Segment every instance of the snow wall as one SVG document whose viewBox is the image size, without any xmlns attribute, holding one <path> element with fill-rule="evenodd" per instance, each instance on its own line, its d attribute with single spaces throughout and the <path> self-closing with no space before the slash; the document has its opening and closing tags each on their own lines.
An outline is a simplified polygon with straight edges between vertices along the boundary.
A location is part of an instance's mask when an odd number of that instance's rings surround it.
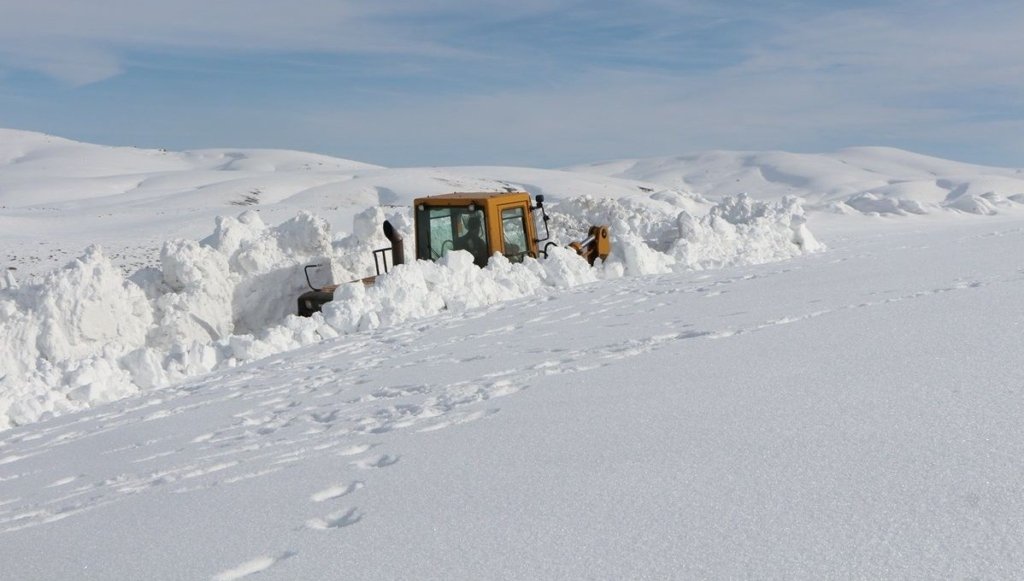
<svg viewBox="0 0 1024 581">
<path fill-rule="evenodd" d="M 310 318 L 295 317 L 296 297 L 306 289 L 303 265 L 314 263 L 329 265 L 310 273 L 314 284 L 355 279 L 374 271 L 371 249 L 387 246 L 378 226 L 387 217 L 413 241 L 408 215 L 371 208 L 357 216 L 350 236 L 334 239 L 327 222 L 307 212 L 277 226 L 267 226 L 254 211 L 233 218 L 218 218 L 214 232 L 203 241 L 177 240 L 163 244 L 160 268 L 142 270 L 126 278 L 97 247 L 90 247 L 80 258 L 34 282 L 20 286 L 10 273 L 0 281 L 0 430 L 180 382 L 219 368 L 230 367 L 342 335 L 391 325 L 448 311 L 455 313 L 490 304 L 610 278 L 782 260 L 822 248 L 807 228 L 800 203 L 791 197 L 778 202 L 758 202 L 743 196 L 725 199 L 703 216 L 692 215 L 693 203 L 679 194 L 665 193 L 654 204 L 585 197 L 562 202 L 551 214 L 565 240 L 579 237 L 590 223 L 610 223 L 613 236 L 613 255 L 593 269 L 572 251 L 554 247 L 545 259 L 513 264 L 499 254 L 483 269 L 475 267 L 468 252 L 452 252 L 437 263 L 419 261 L 397 267 L 369 288 L 359 283 L 342 284 L 322 313 Z"/>
</svg>

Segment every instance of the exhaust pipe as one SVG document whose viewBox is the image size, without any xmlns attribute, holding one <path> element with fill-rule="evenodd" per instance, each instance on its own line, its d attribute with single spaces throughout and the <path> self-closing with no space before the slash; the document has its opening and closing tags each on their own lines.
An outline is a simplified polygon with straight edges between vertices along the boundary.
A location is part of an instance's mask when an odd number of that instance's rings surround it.
<svg viewBox="0 0 1024 581">
<path fill-rule="evenodd" d="M 385 236 L 392 245 L 392 263 L 396 266 L 404 263 L 404 245 L 402 236 L 391 224 L 387 219 L 383 224 L 383 231 Z"/>
</svg>

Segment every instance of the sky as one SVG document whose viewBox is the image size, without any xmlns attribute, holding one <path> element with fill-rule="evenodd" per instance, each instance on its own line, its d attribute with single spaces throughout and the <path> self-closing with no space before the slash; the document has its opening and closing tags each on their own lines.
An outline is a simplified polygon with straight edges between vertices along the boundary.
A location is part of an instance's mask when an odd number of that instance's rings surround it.
<svg viewBox="0 0 1024 581">
<path fill-rule="evenodd" d="M 38 131 L 87 142 L 180 150 L 213 147 L 262 147 L 304 150 L 389 166 L 504 165 L 555 167 L 607 159 L 674 155 L 716 149 L 828 152 L 850 146 L 885 145 L 962 161 L 1024 168 L 1024 4 L 1016 0 L 932 0 L 876 1 L 634 0 L 630 2 L 559 0 L 383 0 L 357 2 L 346 0 L 35 0 L 0 0 L 0 127 Z"/>
</svg>

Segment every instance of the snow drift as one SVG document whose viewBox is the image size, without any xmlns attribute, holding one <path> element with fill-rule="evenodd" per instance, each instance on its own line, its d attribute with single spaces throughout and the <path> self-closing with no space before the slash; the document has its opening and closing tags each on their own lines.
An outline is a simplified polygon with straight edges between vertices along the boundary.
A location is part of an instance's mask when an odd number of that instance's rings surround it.
<svg viewBox="0 0 1024 581">
<path fill-rule="evenodd" d="M 436 263 L 421 261 L 396 267 L 370 288 L 358 283 L 342 284 L 322 313 L 308 319 L 293 316 L 296 298 L 305 288 L 303 264 L 328 263 L 333 280 L 352 280 L 367 274 L 370 249 L 384 245 L 378 226 L 385 217 L 408 231 L 407 215 L 372 207 L 356 216 L 352 235 L 334 239 L 327 221 L 305 212 L 277 226 L 267 226 L 254 211 L 217 220 L 214 232 L 203 240 L 172 240 L 163 245 L 159 268 L 144 269 L 127 278 L 96 245 L 65 267 L 29 284 L 19 285 L 10 274 L 0 288 L 0 429 L 119 398 L 333 337 L 434 315 L 444 311 L 456 312 L 607 278 L 785 259 L 821 248 L 806 226 L 802 208 L 794 197 L 778 202 L 758 202 L 744 196 L 726 199 L 699 218 L 683 207 L 696 208 L 687 197 L 664 192 L 653 203 L 583 197 L 567 201 L 553 212 L 565 231 L 590 223 L 610 223 L 613 231 L 613 256 L 594 269 L 569 249 L 551 248 L 546 259 L 514 264 L 497 254 L 483 270 L 475 266 L 469 253 L 453 252 Z"/>
<path fill-rule="evenodd" d="M 660 273 L 675 270 L 700 270 L 740 264 L 756 264 L 791 258 L 805 252 L 814 252 L 823 248 L 806 226 L 804 210 L 798 198 L 786 197 L 777 202 L 753 200 L 745 194 L 725 198 L 705 215 L 699 216 L 692 213 L 693 204 L 687 196 L 666 190 L 651 197 L 663 205 L 655 205 L 636 199 L 614 200 L 583 197 L 569 200 L 559 206 L 554 214 L 578 230 L 583 230 L 585 224 L 606 223 L 610 225 L 614 240 L 613 254 L 605 268 L 606 273 L 635 275 Z"/>
</svg>

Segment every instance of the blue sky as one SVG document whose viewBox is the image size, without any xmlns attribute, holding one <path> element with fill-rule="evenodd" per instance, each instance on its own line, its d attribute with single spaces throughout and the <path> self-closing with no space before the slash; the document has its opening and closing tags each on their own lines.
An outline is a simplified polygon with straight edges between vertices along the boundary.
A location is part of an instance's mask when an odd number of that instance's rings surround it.
<svg viewBox="0 0 1024 581">
<path fill-rule="evenodd" d="M 1013 1 L 912 0 L 900 2 L 701 0 L 568 1 L 348 0 L 90 0 L 0 1 L 0 126 L 39 131 L 95 143 L 179 149 L 210 147 L 269 147 L 307 150 L 390 166 L 488 164 L 552 167 L 602 159 L 679 154 L 710 149 L 776 149 L 807 152 L 830 151 L 853 145 L 887 145 L 959 160 L 1015 167 L 1024 165 L 1024 3 Z"/>
</svg>

